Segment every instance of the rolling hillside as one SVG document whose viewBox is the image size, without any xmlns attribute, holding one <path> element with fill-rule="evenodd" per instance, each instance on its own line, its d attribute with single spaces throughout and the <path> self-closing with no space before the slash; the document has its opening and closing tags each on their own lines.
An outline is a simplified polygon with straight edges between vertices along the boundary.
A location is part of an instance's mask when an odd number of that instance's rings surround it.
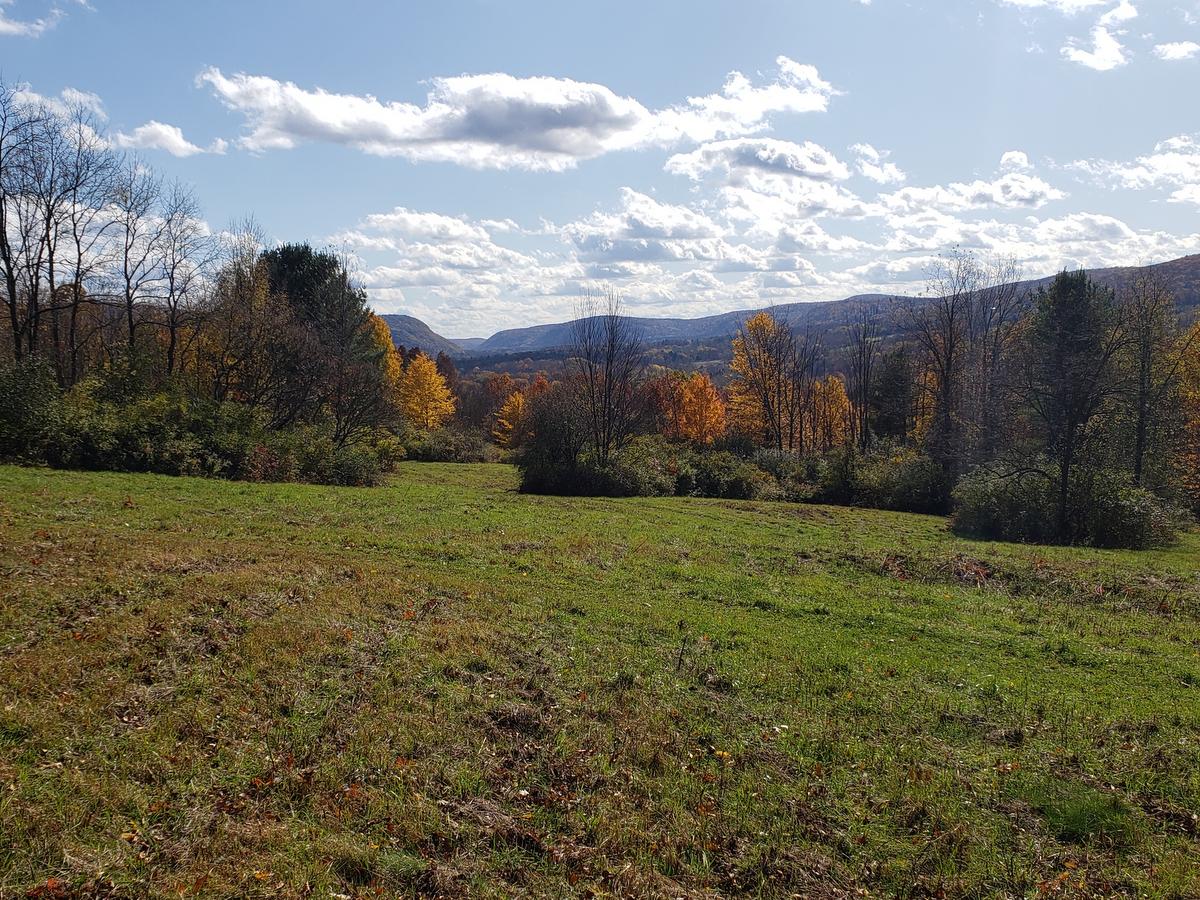
<svg viewBox="0 0 1200 900">
<path fill-rule="evenodd" d="M 634 317 L 648 344 L 676 341 L 690 341 L 733 338 L 739 323 L 758 311 L 752 308 L 693 319 L 651 318 Z M 473 349 L 473 353 L 482 354 L 544 350 L 566 345 L 570 339 L 570 323 L 558 323 L 500 331 Z M 795 325 L 808 325 L 819 331 L 837 327 L 844 318 L 848 306 L 857 303 L 893 302 L 904 298 L 880 294 L 866 294 L 835 301 L 782 304 L 774 307 L 774 313 Z M 1200 253 L 1149 267 L 1161 274 L 1174 291 L 1182 310 L 1194 310 L 1200 307 Z M 1140 267 L 1122 267 L 1095 270 L 1090 273 L 1098 281 L 1119 288 L 1133 277 Z M 1021 282 L 1022 289 L 1034 290 L 1050 281 L 1053 275 Z"/>
<path fill-rule="evenodd" d="M 393 341 L 396 345 L 410 348 L 418 347 L 434 358 L 440 351 L 452 356 L 463 356 L 464 349 L 454 342 L 437 334 L 423 322 L 415 317 L 399 314 L 385 314 L 380 317 L 389 325 Z"/>
<path fill-rule="evenodd" d="M 408 315 L 389 314 L 381 316 L 389 324 L 395 344 L 410 347 L 418 346 L 433 355 L 442 352 L 455 357 L 502 357 L 508 354 L 536 354 L 556 350 L 571 343 L 571 322 L 563 322 L 503 330 L 485 339 L 471 338 L 456 341 L 441 336 L 419 319 Z M 649 345 L 725 341 L 732 338 L 741 322 L 759 310 L 743 309 L 696 318 L 657 318 L 633 317 Z M 908 297 L 883 294 L 864 294 L 833 301 L 799 302 L 773 306 L 774 314 L 798 326 L 809 326 L 819 331 L 837 330 L 853 305 L 862 303 L 883 304 L 912 299 Z M 1155 270 L 1173 290 L 1184 313 L 1193 316 L 1200 307 L 1200 253 L 1146 267 Z M 1142 267 L 1118 267 L 1092 270 L 1092 278 L 1118 289 L 1127 284 Z M 1023 290 L 1034 290 L 1048 283 L 1053 275 L 1021 282 Z"/>
</svg>

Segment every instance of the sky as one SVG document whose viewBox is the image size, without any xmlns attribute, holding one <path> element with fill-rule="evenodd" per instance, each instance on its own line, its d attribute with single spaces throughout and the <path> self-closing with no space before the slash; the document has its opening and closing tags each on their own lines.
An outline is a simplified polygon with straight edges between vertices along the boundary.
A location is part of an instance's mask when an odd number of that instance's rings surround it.
<svg viewBox="0 0 1200 900">
<path fill-rule="evenodd" d="M 46 99 L 84 99 L 103 117 L 111 143 L 192 186 L 214 231 L 252 215 L 271 241 L 311 241 L 349 254 L 376 310 L 413 314 L 449 337 L 482 337 L 504 328 L 569 319 L 583 292 L 614 286 L 635 315 L 690 317 L 796 301 L 837 299 L 862 292 L 921 293 L 938 255 L 957 247 L 1018 260 L 1031 278 L 1067 267 L 1142 264 L 1200 252 L 1200 0 L 612 0 L 602 3 L 441 0 L 423 2 L 275 0 L 0 0 L 0 77 Z"/>
</svg>

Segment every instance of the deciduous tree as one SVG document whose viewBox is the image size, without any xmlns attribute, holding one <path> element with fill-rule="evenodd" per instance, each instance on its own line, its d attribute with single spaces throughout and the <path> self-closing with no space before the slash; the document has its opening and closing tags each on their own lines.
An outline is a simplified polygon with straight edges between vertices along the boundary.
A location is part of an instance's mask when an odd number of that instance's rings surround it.
<svg viewBox="0 0 1200 900">
<path fill-rule="evenodd" d="M 455 411 L 455 401 L 442 375 L 437 370 L 436 363 L 423 353 L 419 353 L 407 363 L 400 385 L 400 400 L 401 412 L 410 423 L 419 428 L 429 430 L 439 428 Z"/>
</svg>

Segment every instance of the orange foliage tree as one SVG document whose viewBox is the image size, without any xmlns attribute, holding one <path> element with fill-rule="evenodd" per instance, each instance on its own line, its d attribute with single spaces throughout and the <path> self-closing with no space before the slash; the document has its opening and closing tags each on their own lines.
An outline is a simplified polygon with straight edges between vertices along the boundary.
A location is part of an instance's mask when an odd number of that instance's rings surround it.
<svg viewBox="0 0 1200 900">
<path fill-rule="evenodd" d="M 804 452 L 807 429 L 805 422 L 814 382 L 814 370 L 820 349 L 820 342 L 808 333 L 796 334 L 786 322 L 777 321 L 769 312 L 760 312 L 747 321 L 740 329 L 733 342 L 732 379 L 729 389 L 729 420 L 732 427 L 780 453 Z"/>
<path fill-rule="evenodd" d="M 725 404 L 718 390 L 707 374 L 695 373 L 677 384 L 678 401 L 676 405 L 678 417 L 675 425 L 678 437 L 702 446 L 710 444 L 726 432 L 726 415 Z"/>
</svg>

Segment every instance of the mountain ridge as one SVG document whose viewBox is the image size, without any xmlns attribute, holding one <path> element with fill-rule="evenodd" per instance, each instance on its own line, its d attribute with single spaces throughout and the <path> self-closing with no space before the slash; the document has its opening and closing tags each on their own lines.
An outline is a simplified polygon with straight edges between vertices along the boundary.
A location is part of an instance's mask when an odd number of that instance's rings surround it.
<svg viewBox="0 0 1200 900">
<path fill-rule="evenodd" d="M 838 325 L 848 311 L 858 304 L 918 301 L 922 298 L 911 295 L 869 293 L 834 300 L 793 302 L 774 306 L 735 310 L 694 318 L 629 316 L 640 329 L 647 344 L 713 339 L 734 336 L 740 322 L 766 308 L 793 325 L 826 328 Z M 506 353 L 541 352 L 567 346 L 571 339 L 571 322 L 548 323 L 501 330 L 485 339 L 467 339 L 460 343 L 442 337 L 418 319 L 410 316 L 384 315 L 396 341 L 410 347 L 416 345 L 428 351 L 435 347 L 453 356 L 464 357 Z M 1138 272 L 1147 269 L 1154 270 L 1174 292 L 1180 309 L 1186 314 L 1200 308 L 1200 254 L 1195 254 L 1145 266 L 1110 267 L 1086 270 L 1092 278 L 1115 289 L 1122 287 Z M 1031 291 L 1050 283 L 1054 274 L 1017 282 L 1021 291 Z M 392 320 L 405 320 L 405 327 L 399 330 L 409 340 L 397 340 L 398 327 Z M 415 339 L 426 332 L 429 337 L 423 340 Z"/>
</svg>

